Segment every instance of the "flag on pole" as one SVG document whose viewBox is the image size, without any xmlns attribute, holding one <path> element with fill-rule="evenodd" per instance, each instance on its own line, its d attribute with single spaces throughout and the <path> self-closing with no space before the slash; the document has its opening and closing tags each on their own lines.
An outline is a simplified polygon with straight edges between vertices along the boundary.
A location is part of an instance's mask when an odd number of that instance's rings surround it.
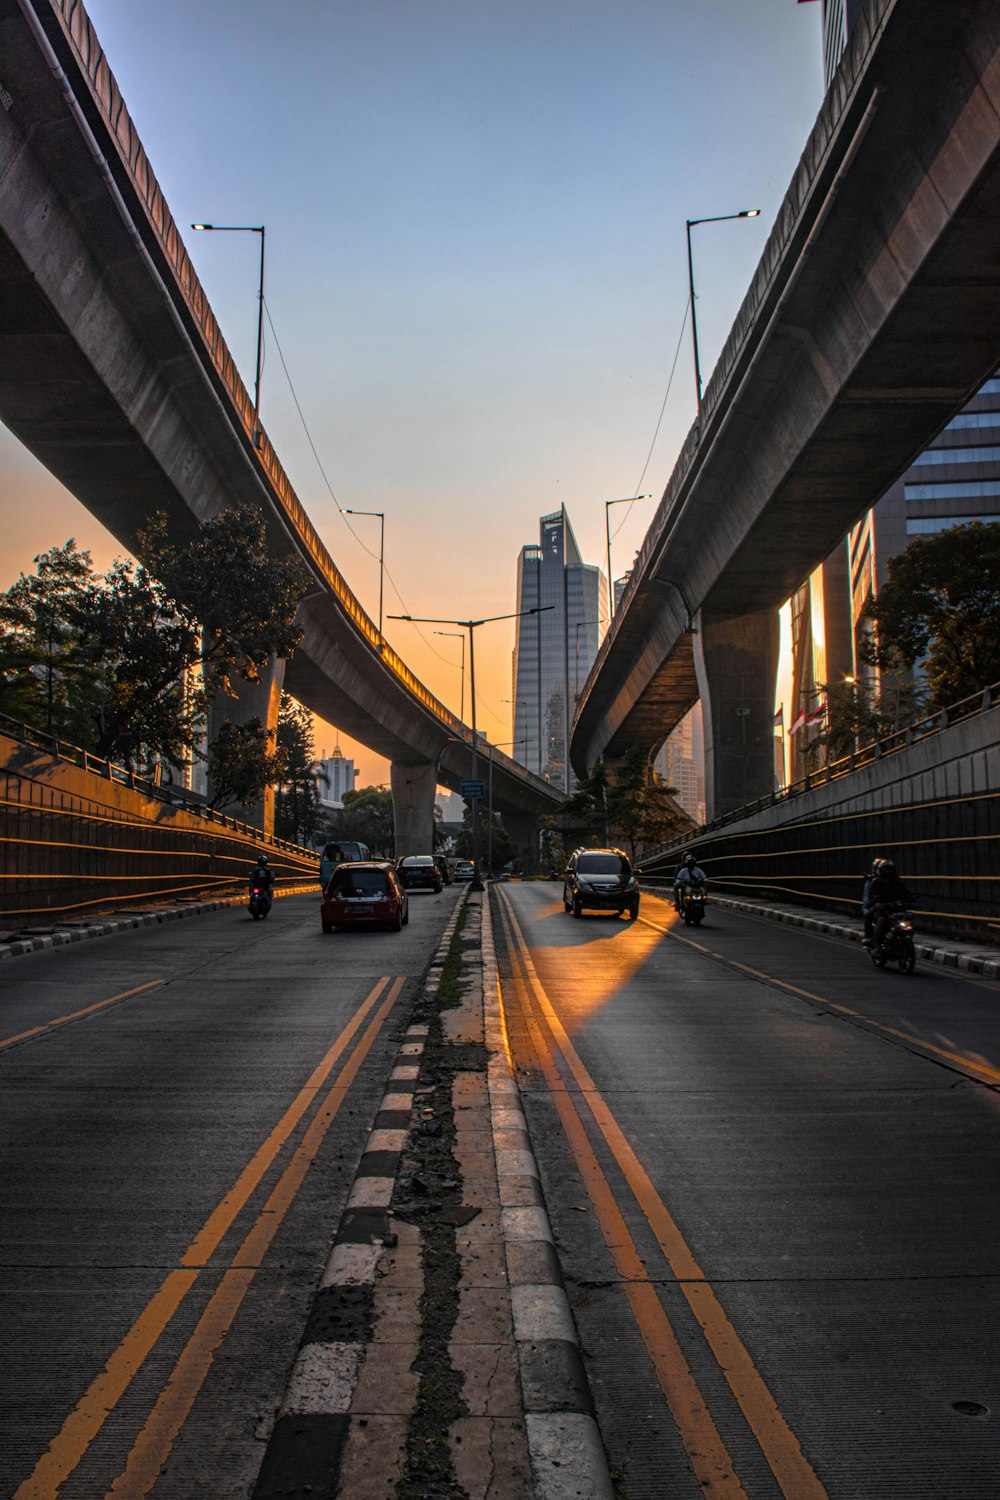
<svg viewBox="0 0 1000 1500">
<path fill-rule="evenodd" d="M 826 704 L 824 702 L 808 713 L 805 720 L 806 726 L 812 726 L 821 722 L 826 717 Z"/>
<path fill-rule="evenodd" d="M 790 727 L 789 732 L 790 735 L 797 733 L 802 729 L 806 721 L 806 716 L 805 709 L 802 709 Z"/>
<path fill-rule="evenodd" d="M 783 726 L 783 705 L 782 703 L 773 717 L 773 725 L 775 728 L 779 728 Z"/>
</svg>

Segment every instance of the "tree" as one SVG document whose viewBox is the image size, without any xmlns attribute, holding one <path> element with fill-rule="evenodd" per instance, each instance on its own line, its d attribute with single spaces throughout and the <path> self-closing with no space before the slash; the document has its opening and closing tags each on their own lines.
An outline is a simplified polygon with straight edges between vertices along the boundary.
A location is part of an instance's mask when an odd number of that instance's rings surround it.
<svg viewBox="0 0 1000 1500">
<path fill-rule="evenodd" d="M 311 714 L 288 695 L 282 695 L 277 730 L 277 747 L 285 756 L 284 770 L 277 790 L 275 812 L 275 831 L 277 836 L 306 845 L 313 843 L 322 818 L 319 789 L 320 778 L 326 779 L 316 759 Z"/>
<path fill-rule="evenodd" d="M 941 707 L 978 692 L 1000 679 L 1000 523 L 973 523 L 915 539 L 905 550 L 888 560 L 888 579 L 864 610 L 876 627 L 863 648 L 865 662 L 884 672 L 910 671 L 918 664 L 927 683 L 932 704 Z"/>
<path fill-rule="evenodd" d="M 258 803 L 266 788 L 281 780 L 285 766 L 287 753 L 281 749 L 272 752 L 269 748 L 269 736 L 260 718 L 255 716 L 240 725 L 225 720 L 208 750 L 208 772 L 213 791 L 210 806 L 218 808 L 237 803 L 249 808 Z"/>
<path fill-rule="evenodd" d="M 158 513 L 138 538 L 139 564 L 117 560 L 104 578 L 91 578 L 74 605 L 73 620 L 82 651 L 101 680 L 90 707 L 97 753 L 134 766 L 159 756 L 179 767 L 192 752 L 210 702 L 229 689 L 234 676 L 257 682 L 272 656 L 290 656 L 302 634 L 294 619 L 307 580 L 298 562 L 271 559 L 264 522 L 258 511 L 228 509 L 201 526 L 193 538 L 178 546 L 168 540 L 165 517 Z M 235 748 L 231 740 L 223 748 L 228 759 Z"/>
<path fill-rule="evenodd" d="M 826 716 L 824 726 L 808 745 L 805 754 L 809 768 L 847 756 L 855 749 L 887 737 L 900 727 L 921 717 L 926 707 L 926 694 L 919 685 L 895 672 L 890 676 L 859 679 L 851 682 L 816 684 L 826 699 Z"/>
<path fill-rule="evenodd" d="M 494 811 L 492 834 L 492 865 L 502 867 L 514 860 L 517 851 L 504 825 L 500 814 Z M 472 815 L 471 802 L 466 802 L 463 814 L 463 826 L 455 839 L 455 852 L 460 858 L 469 859 L 473 857 Z M 485 867 L 490 844 L 490 829 L 488 812 L 481 807 L 478 822 L 480 859 Z"/>
<path fill-rule="evenodd" d="M 578 780 L 576 788 L 564 805 L 564 812 L 571 817 L 596 821 L 602 831 L 602 841 L 606 846 L 609 841 L 609 808 L 608 804 L 609 780 L 604 761 L 600 758 L 589 775 Z"/>
<path fill-rule="evenodd" d="M 541 846 L 542 867 L 550 878 L 561 876 L 568 860 L 564 843 L 553 816 L 549 815 L 540 818 Z"/>
<path fill-rule="evenodd" d="M 90 698 L 97 673 L 81 651 L 79 633 L 75 620 L 78 603 L 93 576 L 90 552 L 80 552 L 73 539 L 35 557 L 36 572 L 21 576 L 0 597 L 0 712 L 91 749 L 93 728 L 84 706 Z"/>
<path fill-rule="evenodd" d="M 627 841 L 633 862 L 639 845 L 654 845 L 666 842 L 670 836 L 691 827 L 691 820 L 674 802 L 676 789 L 665 786 L 650 764 L 643 746 L 632 745 L 616 764 L 608 792 L 608 814 L 611 825 Z"/>
<path fill-rule="evenodd" d="M 393 856 L 395 847 L 395 817 L 391 791 L 385 786 L 370 786 L 365 788 L 344 793 L 344 811 L 331 813 L 326 821 L 332 838 L 347 838 L 362 841 L 389 859 Z"/>
</svg>

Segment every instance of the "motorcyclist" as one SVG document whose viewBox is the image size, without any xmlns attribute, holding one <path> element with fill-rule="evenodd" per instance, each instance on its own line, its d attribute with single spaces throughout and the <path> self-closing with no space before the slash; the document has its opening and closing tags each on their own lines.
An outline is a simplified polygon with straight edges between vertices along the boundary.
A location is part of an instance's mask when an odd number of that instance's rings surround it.
<svg viewBox="0 0 1000 1500">
<path fill-rule="evenodd" d="M 874 870 L 868 888 L 868 899 L 874 923 L 872 941 L 876 947 L 881 944 L 889 924 L 889 912 L 894 909 L 911 907 L 914 899 L 900 880 L 894 860 L 883 859 L 878 862 L 878 868 Z"/>
<path fill-rule="evenodd" d="M 863 946 L 869 949 L 872 945 L 874 926 L 874 912 L 871 900 L 871 883 L 876 877 L 883 862 L 879 856 L 873 860 L 871 868 L 865 876 L 862 897 L 862 911 L 864 926 Z"/>
<path fill-rule="evenodd" d="M 708 878 L 703 869 L 698 865 L 696 857 L 693 852 L 689 851 L 684 854 L 675 876 L 674 887 L 674 900 L 675 908 L 678 912 L 682 912 L 684 896 L 684 887 L 689 886 L 700 885 L 707 890 L 708 884 Z"/>
<path fill-rule="evenodd" d="M 258 856 L 256 866 L 251 871 L 249 877 L 249 883 L 251 891 L 256 887 L 265 891 L 270 900 L 273 895 L 274 876 L 269 866 L 266 854 L 262 853 Z"/>
</svg>

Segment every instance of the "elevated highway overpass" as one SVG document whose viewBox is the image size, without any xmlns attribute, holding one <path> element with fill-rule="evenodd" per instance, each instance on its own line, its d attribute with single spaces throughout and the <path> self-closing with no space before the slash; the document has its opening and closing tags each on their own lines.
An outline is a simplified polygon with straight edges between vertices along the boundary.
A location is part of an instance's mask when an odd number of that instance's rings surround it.
<svg viewBox="0 0 1000 1500">
<path fill-rule="evenodd" d="M 380 634 L 351 591 L 298 500 L 265 433 L 256 430 L 253 409 L 83 6 L 75 0 L 0 0 L 0 52 L 9 102 L 0 112 L 0 419 L 127 548 L 153 511 L 165 511 L 173 533 L 182 536 L 229 504 L 261 509 L 276 554 L 298 556 L 313 581 L 300 610 L 304 640 L 288 664 L 275 663 L 270 681 L 222 707 L 233 717 L 257 713 L 274 725 L 282 682 L 304 705 L 391 761 L 399 851 L 430 846 L 435 783 L 455 789 L 469 772 L 472 731 L 430 693 Z M 486 749 L 493 762 L 493 796 L 519 846 L 525 848 L 539 813 L 558 811 L 563 794 L 494 748 Z"/>
<path fill-rule="evenodd" d="M 778 645 L 777 609 L 978 388 L 1000 360 L 1000 10 L 993 0 L 868 0 L 785 198 L 761 260 L 634 567 L 628 588 L 579 700 L 572 737 L 571 760 L 578 773 L 638 742 L 652 753 L 700 696 L 705 714 L 707 801 L 711 818 L 769 792 L 773 785 L 773 697 Z"/>
</svg>

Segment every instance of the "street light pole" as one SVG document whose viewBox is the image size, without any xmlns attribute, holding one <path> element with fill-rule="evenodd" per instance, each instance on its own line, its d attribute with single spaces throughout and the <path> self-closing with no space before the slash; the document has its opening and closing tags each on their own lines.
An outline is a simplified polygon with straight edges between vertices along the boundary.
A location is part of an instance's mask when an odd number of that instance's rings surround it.
<svg viewBox="0 0 1000 1500">
<path fill-rule="evenodd" d="M 606 523 L 606 551 L 609 595 L 608 597 L 609 617 L 614 618 L 614 587 L 611 573 L 610 530 L 610 523 L 609 518 L 611 506 L 625 503 L 630 505 L 636 501 L 652 497 L 649 493 L 605 501 Z"/>
<path fill-rule="evenodd" d="M 465 664 L 465 633 L 457 632 L 435 631 L 433 633 L 439 636 L 450 636 L 460 639 L 462 647 L 461 666 L 460 701 L 460 718 L 464 723 L 464 686 Z"/>
<path fill-rule="evenodd" d="M 575 699 L 578 703 L 580 694 L 579 683 L 579 633 L 581 629 L 585 629 L 592 625 L 599 626 L 607 621 L 603 617 L 595 620 L 577 622 L 576 626 L 575 661 Z"/>
<path fill-rule="evenodd" d="M 512 748 L 519 744 L 525 743 L 523 736 L 521 739 L 495 744 L 490 743 L 488 797 L 488 831 L 487 864 L 488 871 L 492 876 L 492 849 L 494 824 L 493 803 L 493 779 L 494 751 L 498 748 Z"/>
<path fill-rule="evenodd" d="M 471 776 L 472 781 L 478 780 L 478 756 L 474 662 L 474 629 L 484 624 L 538 614 L 554 607 L 549 605 L 501 615 L 473 620 L 431 617 L 417 617 L 407 614 L 390 616 L 389 618 L 416 623 L 428 623 L 438 625 L 458 625 L 469 631 L 470 686 L 472 743 Z M 474 874 L 470 889 L 482 891 L 483 887 L 480 875 L 478 797 L 472 799 L 472 826 Z"/>
<path fill-rule="evenodd" d="M 215 232 L 248 232 L 260 235 L 260 256 L 256 361 L 254 408 L 254 432 L 253 437 L 255 446 L 259 445 L 260 435 L 260 390 L 262 370 L 262 350 L 264 299 L 265 226 L 232 226 L 203 223 L 195 223 L 191 225 L 193 230 Z"/>
<path fill-rule="evenodd" d="M 381 512 L 343 508 L 341 514 L 377 517 L 380 521 L 379 586 L 379 617 L 378 626 L 380 639 L 384 642 L 383 627 L 383 598 L 384 576 L 384 529 L 385 515 Z"/>
<path fill-rule="evenodd" d="M 702 406 L 702 387 L 696 319 L 696 302 L 693 273 L 693 261 L 691 229 L 697 225 L 759 216 L 760 209 L 738 211 L 737 213 L 690 220 L 686 220 L 687 248 L 689 279 L 689 291 L 696 385 L 697 411 L 700 420 Z"/>
</svg>

